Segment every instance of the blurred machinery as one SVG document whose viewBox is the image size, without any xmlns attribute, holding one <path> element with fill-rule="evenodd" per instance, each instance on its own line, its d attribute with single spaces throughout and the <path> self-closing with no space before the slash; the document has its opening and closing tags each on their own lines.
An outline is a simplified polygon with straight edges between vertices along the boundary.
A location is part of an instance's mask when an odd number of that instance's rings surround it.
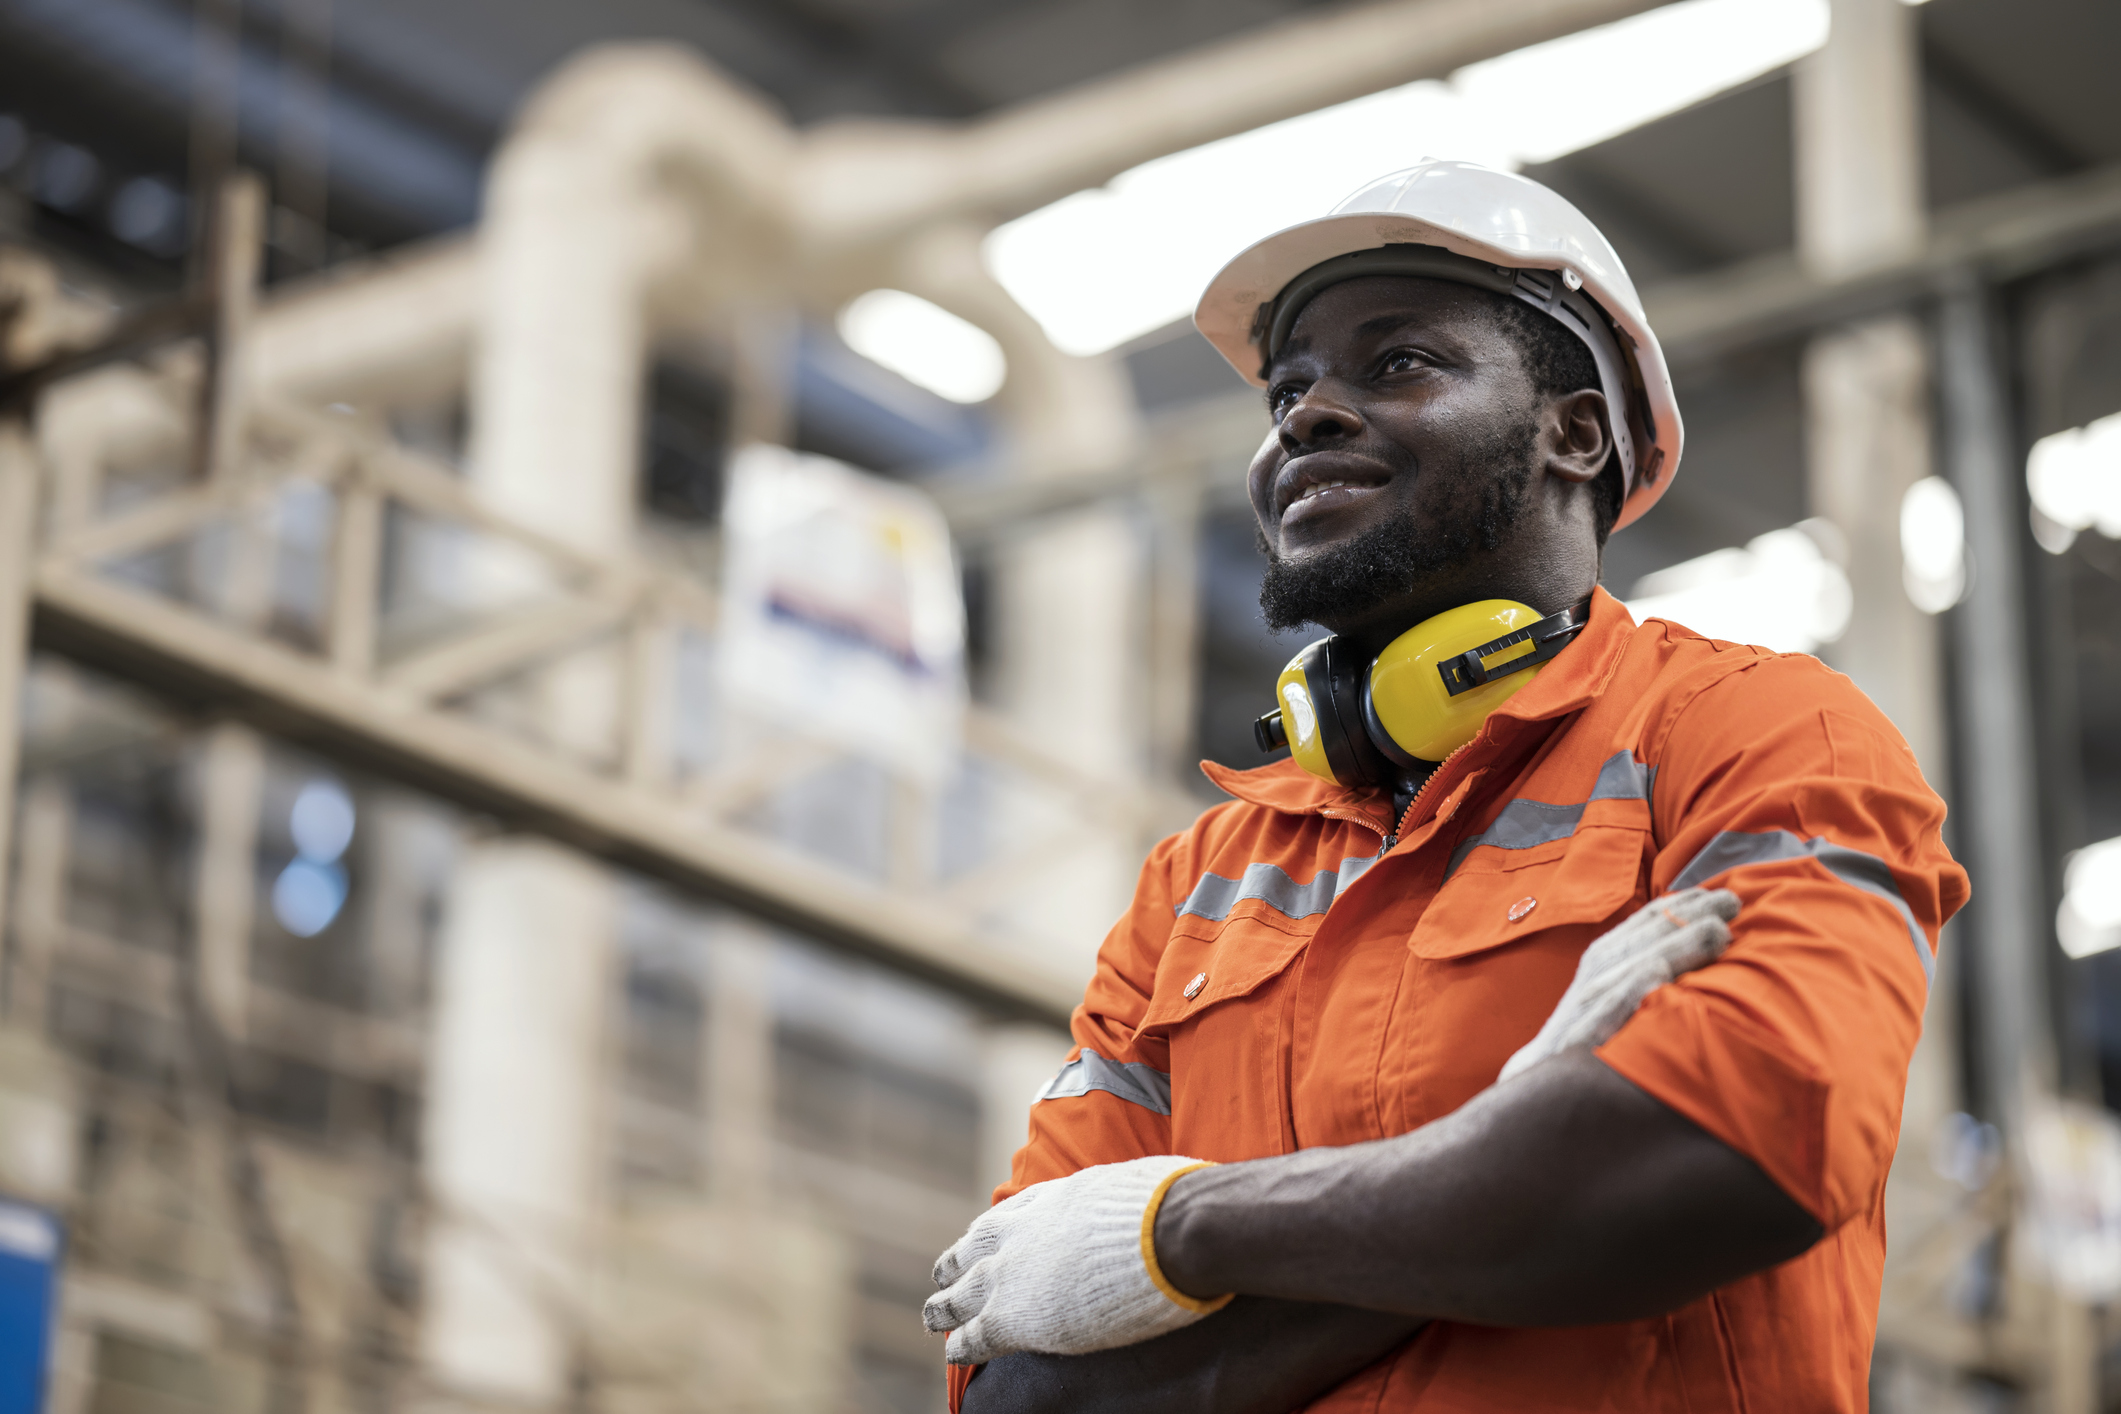
<svg viewBox="0 0 2121 1414">
<path fill-rule="evenodd" d="M 940 6 L 920 41 L 813 14 L 778 69 L 754 5 L 711 4 L 699 45 L 594 44 L 542 77 L 491 154 L 477 224 L 463 227 L 480 156 L 357 73 L 305 109 L 298 77 L 325 91 L 329 9 L 284 0 L 265 17 L 284 71 L 279 125 L 257 118 L 243 6 L 98 2 L 118 24 L 92 35 L 68 6 L 0 10 L 24 76 L 0 294 L 0 775 L 13 786 L 0 1066 L 0 1192 L 62 1218 L 67 1242 L 49 1409 L 933 1409 L 940 1355 L 913 1318 L 928 1266 L 1006 1163 L 1095 948 L 1149 843 L 1200 808 L 1186 769 L 1254 711 L 1277 652 L 1253 619 L 1236 473 L 1261 431 L 1257 406 L 1183 329 L 1089 358 L 1062 353 L 981 261 L 992 227 L 1165 154 L 1651 8 L 1624 0 L 1416 0 L 1292 15 L 1271 4 L 1114 39 L 1058 2 L 982 30 L 980 6 Z M 2097 1283 L 2058 1281 L 2032 1203 L 2043 1135 L 2093 1135 L 2106 1049 L 2121 1063 L 2121 994 L 2053 946 L 2061 851 L 2121 831 L 2115 684 L 2116 557 L 2095 532 L 2060 558 L 2033 541 L 2021 462 L 2031 441 L 2121 405 L 2121 114 L 2071 67 L 2043 94 L 2024 52 L 2121 53 L 2121 31 L 2092 0 L 1836 0 L 1826 47 L 1763 82 L 1537 169 L 1615 234 L 1678 368 L 1693 450 L 1670 507 L 1613 546 L 1613 585 L 1798 523 L 1847 581 L 1846 632 L 1822 651 L 1886 705 L 1950 798 L 1978 897 L 1948 948 L 1903 1134 L 1876 1388 L 1878 1407 L 2096 1409 L 2120 1400 Z M 860 746 L 744 687 L 731 665 L 724 488 L 750 445 L 819 451 L 920 486 L 966 558 L 971 702 L 938 717 L 947 770 Z M 990 333 L 1008 373 L 974 414 L 866 364 L 828 331 L 835 310 L 876 288 L 914 293 Z M 176 103 L 198 217 L 184 280 L 181 182 L 110 178 L 114 245 L 62 183 L 97 75 L 115 73 L 146 121 Z M 1906 577 L 1909 489 L 1940 476 L 1966 525 L 1957 588 L 1924 605 Z M 1019 76 L 1014 90 L 973 94 L 908 56 L 923 43 Z M 524 25 L 563 52 L 612 35 L 559 6 Z M 382 46 L 414 89 L 441 59 Z M 175 79 L 157 34 L 191 45 Z M 103 163 L 158 161 L 141 138 Z"/>
</svg>

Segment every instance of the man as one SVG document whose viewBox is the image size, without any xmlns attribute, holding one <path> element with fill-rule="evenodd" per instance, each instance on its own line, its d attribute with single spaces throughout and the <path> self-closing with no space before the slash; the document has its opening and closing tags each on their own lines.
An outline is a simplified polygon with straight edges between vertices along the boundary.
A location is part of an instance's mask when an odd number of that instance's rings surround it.
<svg viewBox="0 0 2121 1414">
<path fill-rule="evenodd" d="M 1426 162 L 1244 252 L 1211 285 L 1196 320 L 1241 373 L 1264 386 L 1272 426 L 1248 480 L 1269 565 L 1261 601 L 1272 624 L 1316 623 L 1336 635 L 1284 673 L 1282 726 L 1301 761 L 1208 774 L 1235 799 L 1155 849 L 1072 1024 L 1077 1048 L 1038 1104 L 1000 1202 L 939 1262 L 929 1327 L 951 1330 L 952 1398 L 965 1409 L 1862 1410 L 1884 1250 L 1882 1194 L 1940 927 L 1968 893 L 1938 834 L 1944 811 L 1895 729 L 1851 683 L 1812 659 L 1706 640 L 1662 621 L 1637 626 L 1596 584 L 1605 534 L 1645 512 L 1677 470 L 1681 434 L 1660 352 L 1611 246 L 1575 209 L 1533 182 L 1459 163 Z M 1418 738 L 1396 722 L 1388 671 L 1418 649 L 1411 681 L 1444 705 L 1491 700 L 1458 733 Z M 1471 607 L 1530 627 L 1429 652 L 1423 636 Z M 1727 949 L 1672 946 L 1729 915 Z"/>
</svg>

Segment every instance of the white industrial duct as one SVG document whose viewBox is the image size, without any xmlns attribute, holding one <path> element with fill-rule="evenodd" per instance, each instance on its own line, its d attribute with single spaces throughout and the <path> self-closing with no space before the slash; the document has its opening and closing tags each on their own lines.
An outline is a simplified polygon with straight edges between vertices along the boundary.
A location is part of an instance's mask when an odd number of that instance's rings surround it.
<svg viewBox="0 0 2121 1414">
<path fill-rule="evenodd" d="M 701 60 L 672 46 L 641 45 L 594 48 L 570 62 L 541 88 L 493 164 L 482 228 L 472 409 L 472 480 L 493 509 L 587 550 L 621 554 L 631 541 L 642 364 L 651 333 L 646 301 L 688 257 L 727 265 L 727 288 L 747 283 L 778 287 L 776 252 L 785 247 L 784 195 L 795 140 L 775 115 Z"/>
<path fill-rule="evenodd" d="M 460 391 L 467 373 L 471 332 L 476 312 L 478 246 L 472 238 L 454 237 L 340 267 L 281 290 L 254 319 L 250 330 L 249 371 L 255 386 L 268 395 L 309 403 L 434 401 Z"/>
</svg>

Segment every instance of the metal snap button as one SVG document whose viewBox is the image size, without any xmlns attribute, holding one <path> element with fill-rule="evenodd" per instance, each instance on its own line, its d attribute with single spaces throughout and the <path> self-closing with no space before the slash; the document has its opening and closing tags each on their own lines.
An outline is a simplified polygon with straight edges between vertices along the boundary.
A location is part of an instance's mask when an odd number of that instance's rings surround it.
<svg viewBox="0 0 2121 1414">
<path fill-rule="evenodd" d="M 1527 896 L 1510 905 L 1507 914 L 1508 920 L 1513 923 L 1521 920 L 1529 914 L 1537 905 L 1537 897 Z"/>
<path fill-rule="evenodd" d="M 1191 979 L 1184 988 L 1182 994 L 1185 999 L 1190 1000 L 1197 996 L 1208 980 L 1207 972 L 1201 972 Z"/>
</svg>

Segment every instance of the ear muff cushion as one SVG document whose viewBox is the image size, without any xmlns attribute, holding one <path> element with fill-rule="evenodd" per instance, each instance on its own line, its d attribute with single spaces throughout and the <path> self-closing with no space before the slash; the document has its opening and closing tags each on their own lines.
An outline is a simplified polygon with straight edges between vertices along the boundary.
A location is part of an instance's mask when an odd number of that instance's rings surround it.
<svg viewBox="0 0 2121 1414">
<path fill-rule="evenodd" d="M 1315 644 L 1301 652 L 1286 665 L 1277 681 L 1276 698 L 1284 734 L 1293 760 L 1309 773 L 1327 780 L 1336 780 L 1334 768 L 1325 748 L 1325 733 L 1321 729 L 1321 717 L 1331 717 L 1330 706 L 1319 701 L 1307 665 Z"/>
<path fill-rule="evenodd" d="M 1360 785 L 1359 768 L 1351 738 L 1337 700 L 1337 687 L 1333 649 L 1336 640 L 1329 637 L 1310 645 L 1300 657 L 1314 706 L 1318 711 L 1320 743 L 1335 781 L 1343 785 Z"/>
<path fill-rule="evenodd" d="M 1361 698 L 1368 664 L 1358 662 L 1331 636 L 1308 645 L 1284 668 L 1277 685 L 1277 697 L 1292 756 L 1306 771 L 1345 786 L 1356 787 L 1382 780 L 1384 768 L 1363 721 Z"/>
<path fill-rule="evenodd" d="M 1323 641 L 1323 666 L 1331 687 L 1326 702 L 1330 702 L 1342 758 L 1335 761 L 1337 780 L 1345 786 L 1374 785 L 1384 780 L 1389 773 L 1389 766 L 1370 739 L 1363 702 L 1370 664 L 1352 652 L 1336 637 Z"/>
</svg>

